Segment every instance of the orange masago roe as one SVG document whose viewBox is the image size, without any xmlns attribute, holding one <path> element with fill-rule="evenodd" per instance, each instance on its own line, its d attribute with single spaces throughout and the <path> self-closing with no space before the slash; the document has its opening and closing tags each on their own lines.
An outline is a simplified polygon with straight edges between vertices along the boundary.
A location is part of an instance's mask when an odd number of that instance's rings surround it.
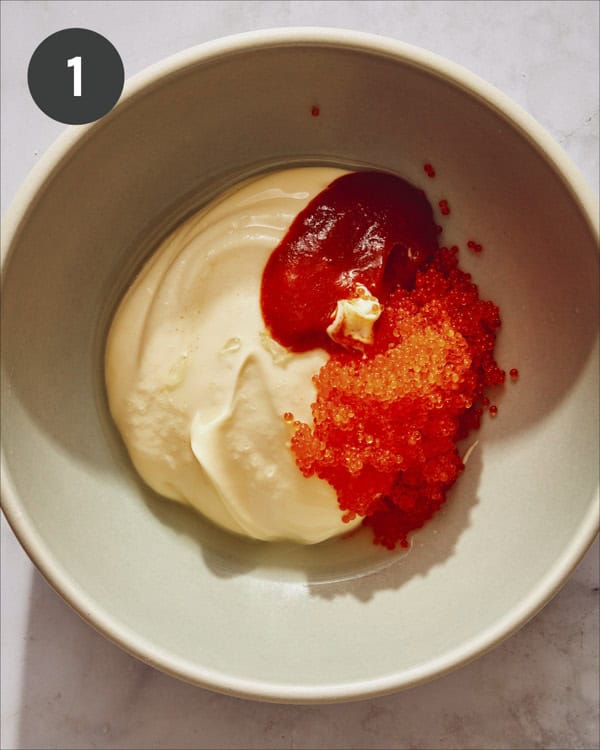
<svg viewBox="0 0 600 750">
<path fill-rule="evenodd" d="M 498 308 L 491 302 L 481 300 L 470 276 L 458 269 L 457 247 L 431 250 L 431 238 L 438 234 L 424 194 L 401 180 L 396 190 L 400 211 L 423 201 L 418 214 L 408 212 L 405 219 L 390 218 L 393 206 L 377 218 L 377 233 L 365 226 L 360 240 L 361 266 L 355 274 L 352 267 L 343 270 L 344 257 L 355 263 L 358 251 L 342 248 L 329 253 L 336 261 L 328 266 L 347 280 L 367 284 L 384 307 L 374 329 L 374 344 L 351 351 L 333 343 L 328 344 L 329 359 L 313 379 L 318 394 L 312 406 L 313 425 L 295 421 L 288 412 L 284 417 L 292 426 L 291 446 L 298 466 L 305 476 L 316 475 L 334 486 L 345 521 L 362 515 L 364 524 L 372 529 L 375 542 L 387 547 L 408 546 L 407 535 L 424 524 L 445 502 L 446 494 L 464 467 L 456 443 L 480 425 L 485 387 L 503 384 L 505 375 L 495 362 L 493 349 L 500 321 Z M 371 261 L 365 236 L 386 237 L 386 221 L 396 232 L 415 215 L 411 238 L 403 243 L 395 236 L 392 252 L 381 250 L 385 242 L 374 243 Z M 373 182 L 377 173 L 356 173 L 345 178 L 354 187 L 369 186 L 361 205 L 363 221 L 374 199 Z M 301 320 L 283 336 L 270 324 L 271 335 L 290 347 L 291 335 L 303 342 L 307 340 Z M 268 305 L 277 297 L 277 288 L 264 273 L 262 301 L 264 318 L 269 325 Z M 320 297 L 321 320 L 334 314 L 336 277 L 331 278 L 331 298 Z M 285 296 L 289 298 L 291 285 L 300 284 L 307 274 L 293 273 L 286 280 Z M 416 256 L 410 247 L 420 238 L 428 250 Z M 298 227 L 292 227 L 288 238 L 298 245 Z M 310 205 L 301 220 L 310 225 Z M 331 244 L 339 248 L 339 226 Z M 342 229 L 352 240 L 352 225 Z M 280 257 L 286 249 L 285 240 L 277 251 Z M 294 263 L 305 261 L 296 251 Z M 323 340 L 312 334 L 317 346 Z M 391 176 L 384 175 L 386 189 Z M 309 246 L 314 256 L 314 241 Z"/>
<path fill-rule="evenodd" d="M 312 408 L 314 426 L 295 421 L 291 445 L 299 467 L 306 476 L 316 474 L 334 487 L 347 520 L 364 515 L 364 524 L 373 529 L 375 541 L 393 550 L 396 545 L 407 546 L 407 533 L 422 526 L 444 503 L 448 491 L 464 467 L 455 443 L 479 425 L 482 412 L 480 402 L 485 387 L 503 383 L 504 375 L 493 359 L 495 332 L 500 323 L 496 305 L 480 300 L 470 277 L 457 268 L 456 251 L 442 248 L 428 269 L 418 273 L 413 291 L 399 289 L 390 296 L 380 320 L 373 347 L 360 358 L 341 352 L 333 354 L 314 379 L 318 397 Z"/>
</svg>

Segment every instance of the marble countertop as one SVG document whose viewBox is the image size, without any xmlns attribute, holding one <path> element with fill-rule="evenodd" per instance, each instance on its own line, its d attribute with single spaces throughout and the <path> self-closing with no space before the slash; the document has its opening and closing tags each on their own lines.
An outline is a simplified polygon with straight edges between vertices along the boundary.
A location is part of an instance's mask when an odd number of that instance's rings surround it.
<svg viewBox="0 0 600 750">
<path fill-rule="evenodd" d="M 2 518 L 2 682 L 1 747 L 11 748 L 595 748 L 598 744 L 598 626 L 599 546 L 597 540 L 559 594 L 523 629 L 487 655 L 439 680 L 392 696 L 355 703 L 326 706 L 269 705 L 234 699 L 183 684 L 141 663 L 112 645 L 73 613 L 38 574 Z M 127 76 L 185 47 L 228 34 L 266 27 L 300 25 L 340 26 L 383 34 L 428 48 L 457 61 L 497 86 L 532 113 L 560 142 L 593 186 L 598 187 L 598 4 L 594 2 L 302 2 L 2 2 L 2 209 L 3 213 L 31 167 L 64 127 L 37 111 L 27 91 L 27 62 L 38 43 L 53 31 L 78 25 L 107 35 L 123 56 Z"/>
</svg>

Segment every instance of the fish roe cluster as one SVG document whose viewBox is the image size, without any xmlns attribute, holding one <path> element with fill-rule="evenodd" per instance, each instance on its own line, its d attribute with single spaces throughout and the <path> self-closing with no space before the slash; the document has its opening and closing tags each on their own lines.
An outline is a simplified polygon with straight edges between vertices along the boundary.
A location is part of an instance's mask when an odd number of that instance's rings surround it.
<svg viewBox="0 0 600 750">
<path fill-rule="evenodd" d="M 496 332 L 500 324 L 498 308 L 491 302 L 481 300 L 469 274 L 458 269 L 457 248 L 442 248 L 426 271 L 419 272 L 413 290 L 398 289 L 391 294 L 377 324 L 373 346 L 362 357 L 343 351 L 334 353 L 313 379 L 318 394 L 312 406 L 313 425 L 294 421 L 291 445 L 298 466 L 305 476 L 317 475 L 334 486 L 346 522 L 362 515 L 364 524 L 372 529 L 375 542 L 392 550 L 396 545 L 408 546 L 407 535 L 424 524 L 445 502 L 447 492 L 464 468 L 455 443 L 480 425 L 485 388 L 503 383 L 506 376 L 496 363 L 493 354 Z"/>
</svg>

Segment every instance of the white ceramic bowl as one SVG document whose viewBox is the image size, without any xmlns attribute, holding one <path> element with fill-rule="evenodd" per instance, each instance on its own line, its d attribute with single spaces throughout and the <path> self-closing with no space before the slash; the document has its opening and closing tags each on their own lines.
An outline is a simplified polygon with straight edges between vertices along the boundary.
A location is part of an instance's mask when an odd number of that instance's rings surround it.
<svg viewBox="0 0 600 750">
<path fill-rule="evenodd" d="M 172 57 L 133 78 L 114 112 L 91 126 L 68 129 L 34 170 L 5 219 L 3 296 L 3 506 L 9 522 L 32 559 L 60 594 L 98 630 L 143 660 L 190 682 L 235 695 L 291 702 L 335 701 L 380 694 L 427 680 L 475 657 L 518 628 L 556 592 L 592 541 L 597 529 L 597 219 L 595 198 L 564 154 L 537 123 L 500 93 L 460 67 L 424 51 L 375 36 L 346 31 L 303 29 L 252 33 L 206 44 Z M 409 555 L 391 554 L 372 545 L 367 535 L 310 548 L 246 542 L 218 530 L 193 513 L 157 498 L 136 479 L 108 417 L 102 381 L 102 351 L 110 314 L 136 267 L 167 229 L 191 209 L 241 177 L 280 165 L 317 162 L 391 169 L 426 189 L 433 203 L 447 197 L 452 209 L 443 238 L 463 245 L 473 236 L 486 246 L 480 257 L 463 251 L 461 264 L 473 273 L 483 296 L 497 300 L 504 315 L 497 356 L 504 367 L 518 367 L 522 376 L 498 395 L 499 416 L 481 429 L 480 442 L 443 512 L 415 536 Z M 422 169 L 426 160 L 434 164 L 438 177 L 429 181 Z"/>
</svg>

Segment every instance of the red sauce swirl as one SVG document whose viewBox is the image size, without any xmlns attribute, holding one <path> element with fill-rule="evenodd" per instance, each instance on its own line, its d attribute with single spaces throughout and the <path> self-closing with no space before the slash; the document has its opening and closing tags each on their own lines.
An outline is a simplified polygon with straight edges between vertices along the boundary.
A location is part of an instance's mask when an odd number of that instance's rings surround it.
<svg viewBox="0 0 600 750">
<path fill-rule="evenodd" d="M 427 266 L 437 250 L 437 233 L 431 207 L 424 193 L 397 176 L 381 172 L 354 172 L 339 177 L 317 196 L 299 213 L 281 242 L 271 255 L 263 273 L 261 291 L 261 308 L 264 321 L 272 337 L 282 345 L 298 353 L 319 347 L 331 352 L 340 349 L 325 332 L 335 313 L 337 301 L 351 296 L 357 283 L 364 284 L 383 304 L 395 288 L 413 289 L 416 272 Z"/>
</svg>

